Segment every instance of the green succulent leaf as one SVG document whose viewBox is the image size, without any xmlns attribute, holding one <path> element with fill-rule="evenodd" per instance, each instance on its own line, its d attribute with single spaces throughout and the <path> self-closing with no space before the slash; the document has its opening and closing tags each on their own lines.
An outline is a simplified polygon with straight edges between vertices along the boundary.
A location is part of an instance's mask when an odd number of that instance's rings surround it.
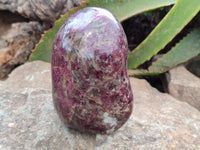
<svg viewBox="0 0 200 150">
<path fill-rule="evenodd" d="M 140 45 L 133 50 L 128 56 L 128 69 L 131 69 L 136 68 L 141 64 L 148 60 L 154 55 L 158 52 L 164 47 L 174 38 L 176 34 L 180 32 L 187 23 L 199 12 L 200 8 L 200 0 L 191 0 L 193 1 L 185 0 L 178 0 L 178 1 L 165 17 Z"/>
<path fill-rule="evenodd" d="M 148 70 L 129 70 L 129 74 L 130 76 L 137 75 L 154 75 L 165 72 L 172 68 L 173 67 L 190 59 L 200 54 L 200 28 L 196 28 L 179 42 L 176 46 L 172 48 L 169 52 L 165 54 L 152 64 L 153 65 L 149 67 Z"/>
<path fill-rule="evenodd" d="M 147 11 L 157 8 L 165 6 L 171 5 L 177 2 L 177 0 L 90 0 L 89 2 L 89 6 L 92 6 L 101 7 L 109 10 L 116 16 L 118 20 L 122 21 L 127 19 L 134 15 Z"/>
<path fill-rule="evenodd" d="M 92 6 L 105 8 L 109 10 L 121 21 L 122 21 L 132 16 L 143 12 L 161 7 L 166 6 L 173 4 L 177 2 L 177 0 L 86 0 L 88 1 L 84 2 L 78 7 L 74 9 L 68 11 L 68 13 L 64 15 L 57 21 L 52 29 L 46 32 L 45 33 L 42 37 L 38 45 L 37 45 L 30 58 L 31 61 L 38 60 L 46 61 L 47 62 L 51 62 L 51 54 L 52 44 L 55 36 L 57 32 L 66 19 L 72 14 L 82 8 L 86 7 L 90 7 Z"/>
</svg>

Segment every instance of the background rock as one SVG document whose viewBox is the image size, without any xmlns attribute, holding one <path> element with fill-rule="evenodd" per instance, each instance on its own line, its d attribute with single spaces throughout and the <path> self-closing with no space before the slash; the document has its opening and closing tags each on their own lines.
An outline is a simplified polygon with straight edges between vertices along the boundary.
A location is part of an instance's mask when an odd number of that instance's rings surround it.
<svg viewBox="0 0 200 150">
<path fill-rule="evenodd" d="M 21 22 L 13 23 L 8 25 L 6 21 L 5 23 L 2 17 L 0 20 L 0 24 L 3 26 L 0 28 L 3 32 L 0 36 L 0 79 L 5 78 L 10 73 L 13 68 L 19 65 L 24 63 L 28 58 L 31 53 L 32 49 L 34 48 L 36 43 L 39 41 L 41 34 L 43 30 L 42 26 L 37 22 Z M 7 28 L 4 27 L 6 26 Z"/>
<path fill-rule="evenodd" d="M 1 0 L 0 3 L 0 10 L 8 10 L 14 13 L 17 13 L 25 17 L 26 18 L 33 20 L 49 21 L 51 22 L 55 21 L 60 15 L 66 12 L 67 12 L 68 9 L 78 5 L 81 3 L 81 0 L 39 0 Z"/>
<path fill-rule="evenodd" d="M 198 77 L 200 78 L 200 55 L 196 57 L 189 61 L 189 62 L 186 66 L 187 69 Z"/>
<path fill-rule="evenodd" d="M 113 134 L 109 135 L 91 135 L 84 133 L 80 133 L 64 126 L 59 119 L 53 107 L 51 91 L 51 85 L 50 64 L 38 61 L 34 62 L 28 63 L 14 70 L 6 81 L 0 81 L 0 149 L 26 149 L 71 150 L 94 150 L 117 150 L 142 149 L 146 150 L 151 149 L 166 149 L 175 150 L 179 149 L 184 150 L 200 149 L 200 112 L 186 103 L 178 101 L 170 95 L 161 93 L 152 87 L 144 80 L 134 78 L 130 78 L 134 94 L 135 101 L 134 110 L 132 115 L 126 124 Z"/>
<path fill-rule="evenodd" d="M 67 10 L 80 4 L 82 0 L 27 0 L 0 0 L 0 33 L 1 31 L 0 40 L 0 80 L 6 78 L 9 73 L 16 67 L 24 63 L 28 58 L 35 46 L 38 42 L 44 30 L 46 30 L 50 28 L 55 20 L 59 18 L 60 15 L 66 13 Z"/>
<path fill-rule="evenodd" d="M 169 77 L 168 85 L 169 93 L 178 99 L 186 102 L 192 106 L 200 110 L 200 79 L 191 73 L 183 66 L 179 66 L 170 70 L 169 73 L 170 79 Z"/>
</svg>

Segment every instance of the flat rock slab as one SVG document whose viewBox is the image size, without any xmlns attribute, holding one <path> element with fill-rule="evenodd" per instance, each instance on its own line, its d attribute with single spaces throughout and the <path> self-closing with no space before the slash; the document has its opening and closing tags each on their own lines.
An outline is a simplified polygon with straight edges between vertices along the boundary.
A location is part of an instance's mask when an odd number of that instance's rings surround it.
<svg viewBox="0 0 200 150">
<path fill-rule="evenodd" d="M 168 82 L 168 85 L 169 93 L 176 98 L 182 101 L 184 101 L 196 108 L 200 111 L 200 78 L 199 78 L 190 72 L 183 66 L 179 66 L 169 71 L 170 78 Z"/>
<path fill-rule="evenodd" d="M 180 101 L 167 94 L 160 93 L 149 85 L 145 80 L 130 78 L 134 94 L 135 101 L 134 110 L 128 122 L 116 132 L 110 135 L 93 135 L 79 132 L 65 127 L 59 119 L 53 107 L 51 89 L 51 77 L 50 64 L 38 61 L 34 62 L 28 63 L 14 70 L 6 81 L 0 81 L 0 149 L 6 150 L 9 149 L 20 149 L 64 150 L 116 150 L 123 150 L 142 149 L 146 150 L 151 149 L 166 149 L 175 150 L 179 149 L 184 150 L 200 149 L 200 112 L 188 104 Z"/>
</svg>

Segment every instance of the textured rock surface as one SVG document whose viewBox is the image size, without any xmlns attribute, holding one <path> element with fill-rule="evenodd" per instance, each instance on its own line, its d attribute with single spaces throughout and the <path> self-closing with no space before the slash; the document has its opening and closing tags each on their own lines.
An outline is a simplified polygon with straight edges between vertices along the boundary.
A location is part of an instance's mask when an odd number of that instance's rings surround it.
<svg viewBox="0 0 200 150">
<path fill-rule="evenodd" d="M 64 24 L 57 33 L 54 41 L 52 53 L 52 70 L 53 92 L 53 96 L 55 107 L 64 123 L 70 127 L 83 131 L 95 133 L 111 133 L 116 130 L 124 124 L 130 116 L 133 105 L 133 97 L 127 72 L 126 64 L 128 51 L 127 48 L 127 40 L 125 34 L 121 25 L 109 11 L 101 8 L 89 7 L 81 10 L 72 15 Z"/>
<path fill-rule="evenodd" d="M 7 149 L 24 150 L 34 149 L 53 150 L 102 150 L 138 150 L 136 149 L 145 150 L 159 149 L 166 150 L 196 150 L 200 149 L 200 112 L 186 103 L 179 101 L 167 94 L 160 93 L 149 85 L 145 80 L 130 78 L 131 83 L 135 94 L 135 105 L 133 114 L 125 125 L 112 135 L 91 135 L 80 133 L 71 129 L 64 127 L 57 115 L 53 107 L 51 89 L 50 64 L 39 62 L 28 63 L 14 70 L 6 81 L 0 81 L 0 149 L 7 150 Z"/>
<path fill-rule="evenodd" d="M 24 63 L 28 58 L 31 52 L 35 45 L 39 40 L 42 32 L 43 32 L 42 26 L 37 22 L 21 22 L 9 24 L 4 23 L 4 19 L 3 21 L 1 17 L 0 21 L 0 25 L 1 25 L 0 29 L 2 30 L 0 37 L 0 79 L 5 78 L 12 69 L 17 66 Z"/>
<path fill-rule="evenodd" d="M 196 57 L 191 60 L 190 61 L 186 66 L 187 69 L 194 74 L 200 78 L 200 55 Z"/>
<path fill-rule="evenodd" d="M 199 110 L 200 110 L 200 78 L 197 77 L 191 73 L 183 66 L 179 66 L 169 71 L 170 77 L 168 83 L 168 85 L 169 93 L 178 99 L 186 102 Z"/>
<path fill-rule="evenodd" d="M 43 29 L 47 30 L 50 26 L 60 15 L 65 13 L 68 9 L 78 5 L 81 3 L 81 0 L 22 0 L 0 0 L 0 41 L 0 79 L 6 78 L 8 74 L 12 71 L 12 69 L 19 65 L 20 65 L 26 61 L 35 45 L 39 40 Z"/>
<path fill-rule="evenodd" d="M 50 21 L 52 22 L 56 20 L 61 14 L 65 13 L 68 9 L 80 4 L 81 2 L 81 0 L 1 0 L 0 3 L 0 10 L 8 10 L 14 13 L 17 13 L 27 18 L 34 20 Z"/>
</svg>

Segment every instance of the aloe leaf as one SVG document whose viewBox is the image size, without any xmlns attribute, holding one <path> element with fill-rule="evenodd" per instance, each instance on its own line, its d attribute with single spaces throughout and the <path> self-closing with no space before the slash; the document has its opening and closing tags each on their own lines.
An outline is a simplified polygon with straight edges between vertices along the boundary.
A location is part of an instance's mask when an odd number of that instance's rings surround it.
<svg viewBox="0 0 200 150">
<path fill-rule="evenodd" d="M 161 7 L 166 6 L 173 4 L 177 2 L 177 0 L 90 0 L 89 2 L 89 6 L 93 6 L 105 8 L 109 10 L 116 16 L 118 20 L 122 21 L 125 20 L 130 17 L 137 14 L 153 9 Z"/>
<path fill-rule="evenodd" d="M 105 8 L 109 10 L 121 21 L 125 20 L 129 17 L 146 11 L 157 8 L 173 4 L 177 2 L 177 0 L 127 0 L 86 0 L 88 1 L 84 2 L 78 7 L 74 9 L 68 11 L 68 13 L 64 15 L 55 23 L 54 28 L 46 32 L 45 33 L 42 37 L 39 43 L 36 47 L 33 53 L 30 57 L 31 62 L 32 61 L 37 60 L 47 61 L 45 62 L 51 62 L 51 53 L 52 45 L 55 35 L 61 26 L 68 17 L 75 12 L 84 7 L 88 7 L 92 6 L 101 7 Z"/>
<path fill-rule="evenodd" d="M 165 17 L 141 44 L 128 55 L 128 68 L 130 69 L 138 67 L 141 64 L 148 60 L 165 46 L 174 38 L 176 34 L 180 32 L 185 25 L 199 12 L 200 8 L 200 0 L 191 0 L 193 1 L 185 0 L 179 0 Z"/>
<path fill-rule="evenodd" d="M 197 29 L 196 29 L 189 34 L 174 47 L 166 54 L 164 55 L 155 62 L 152 65 L 149 69 L 150 72 L 159 72 L 161 73 L 166 71 L 173 67 L 190 59 L 200 54 L 200 28 L 199 28 Z"/>
<path fill-rule="evenodd" d="M 153 74 L 149 72 L 147 71 L 149 70 L 143 69 L 136 69 L 134 70 L 128 70 L 128 75 L 131 76 L 137 76 L 150 75 L 154 75 L 154 72 Z"/>
<path fill-rule="evenodd" d="M 148 70 L 130 70 L 129 73 L 130 76 L 137 75 L 154 75 L 165 72 L 172 68 L 173 67 L 190 59 L 200 54 L 200 28 L 196 28 L 198 29 L 195 29 L 185 37 L 174 47 L 167 53 L 165 54 L 152 64 L 153 65 L 149 67 Z"/>
</svg>

